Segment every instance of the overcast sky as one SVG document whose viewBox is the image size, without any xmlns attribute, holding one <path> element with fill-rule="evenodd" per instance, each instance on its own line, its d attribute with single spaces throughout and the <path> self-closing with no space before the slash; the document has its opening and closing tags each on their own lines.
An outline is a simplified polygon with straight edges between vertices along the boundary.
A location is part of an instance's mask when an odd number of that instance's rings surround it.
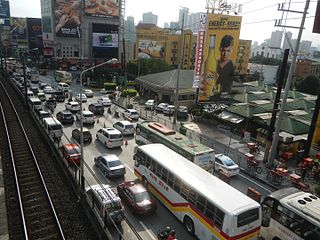
<svg viewBox="0 0 320 240">
<path fill-rule="evenodd" d="M 274 27 L 275 19 L 281 19 L 282 15 L 282 12 L 277 10 L 278 8 L 278 3 L 291 3 L 291 9 L 294 10 L 303 11 L 305 4 L 305 0 L 285 0 L 281 1 L 271 0 L 263 1 L 265 0 L 233 0 L 232 2 L 228 0 L 228 4 L 233 3 L 242 4 L 242 12 L 238 14 L 242 17 L 242 22 L 240 38 L 255 41 L 262 43 L 265 39 L 270 38 L 272 31 L 283 30 L 281 27 Z M 163 27 L 165 22 L 176 21 L 178 20 L 179 10 L 183 7 L 189 8 L 189 13 L 202 12 L 206 12 L 206 4 L 207 0 L 126 0 L 126 16 L 133 16 L 136 24 L 142 20 L 142 13 L 147 12 L 151 12 L 158 15 L 158 26 Z M 22 17 L 41 17 L 40 0 L 10 0 L 10 4 L 11 16 Z M 320 34 L 312 34 L 312 30 L 317 2 L 317 0 L 311 0 L 302 37 L 303 40 L 309 40 L 313 42 L 312 45 L 320 49 Z M 286 25 L 291 26 L 300 26 L 302 14 L 291 14 L 284 14 L 283 17 L 287 17 Z M 287 28 L 284 30 L 293 32 L 293 38 L 297 38 L 298 30 L 291 28 Z"/>
</svg>

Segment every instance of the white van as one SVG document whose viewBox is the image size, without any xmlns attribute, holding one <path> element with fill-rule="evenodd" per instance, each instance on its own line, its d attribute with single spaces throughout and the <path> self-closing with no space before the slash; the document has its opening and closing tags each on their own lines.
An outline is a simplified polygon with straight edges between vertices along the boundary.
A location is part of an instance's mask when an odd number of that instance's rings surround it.
<svg viewBox="0 0 320 240">
<path fill-rule="evenodd" d="M 68 91 L 69 89 L 69 84 L 63 82 L 59 82 L 61 83 L 58 83 L 58 89 L 65 91 Z"/>
<path fill-rule="evenodd" d="M 32 109 L 35 110 L 43 110 L 44 108 L 42 101 L 39 98 L 35 97 L 31 97 L 30 99 L 29 97 L 29 102 Z"/>
<path fill-rule="evenodd" d="M 62 125 L 58 119 L 54 117 L 50 117 L 48 118 L 44 118 L 43 121 L 43 126 L 45 130 L 48 134 L 50 137 L 55 138 L 61 138 L 63 135 Z"/>
</svg>

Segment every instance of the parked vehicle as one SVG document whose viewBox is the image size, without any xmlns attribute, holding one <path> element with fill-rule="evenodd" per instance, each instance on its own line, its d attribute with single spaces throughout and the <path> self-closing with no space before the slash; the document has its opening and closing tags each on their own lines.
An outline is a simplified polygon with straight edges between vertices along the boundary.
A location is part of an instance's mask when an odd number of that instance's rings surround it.
<svg viewBox="0 0 320 240">
<path fill-rule="evenodd" d="M 100 103 L 90 103 L 88 107 L 89 111 L 93 112 L 96 115 L 103 115 L 104 113 L 104 108 L 102 104 Z"/>
<path fill-rule="evenodd" d="M 69 101 L 71 102 L 67 102 L 65 105 L 66 110 L 70 110 L 73 114 L 74 113 L 78 111 L 80 111 L 80 107 L 79 103 L 74 101 Z"/>
<path fill-rule="evenodd" d="M 73 124 L 74 120 L 74 116 L 72 114 L 69 110 L 63 110 L 65 111 L 61 111 L 56 114 L 56 118 L 62 123 Z"/>
<path fill-rule="evenodd" d="M 54 109 L 55 108 L 57 104 L 55 98 L 51 97 L 45 101 L 45 105 L 47 109 L 52 109 L 53 108 Z"/>
<path fill-rule="evenodd" d="M 107 148 L 111 148 L 120 147 L 123 145 L 123 136 L 121 132 L 114 128 L 103 128 L 99 130 L 98 131 L 96 135 L 97 140 L 104 144 Z"/>
<path fill-rule="evenodd" d="M 90 142 L 88 143 L 92 142 L 92 135 L 90 131 L 90 130 L 85 127 L 83 127 L 83 142 Z M 79 144 L 80 142 L 80 135 L 81 133 L 80 128 L 77 128 L 72 131 L 72 136 Z"/>
<path fill-rule="evenodd" d="M 132 120 L 138 120 L 139 118 L 140 117 L 138 112 L 134 109 L 126 109 L 123 113 L 123 117 L 128 119 L 129 117 Z"/>
<path fill-rule="evenodd" d="M 89 89 L 85 89 L 84 91 L 83 89 L 83 93 L 87 96 L 85 97 L 89 98 L 94 96 L 94 92 L 93 91 Z"/>
<path fill-rule="evenodd" d="M 166 103 L 161 103 L 159 104 L 155 107 L 155 110 L 158 112 L 163 112 L 163 110 L 169 105 Z"/>
<path fill-rule="evenodd" d="M 82 98 L 82 102 L 87 102 L 87 98 L 85 94 L 78 94 L 75 96 L 75 100 L 79 102 L 81 101 L 81 97 Z"/>
<path fill-rule="evenodd" d="M 113 127 L 118 130 L 124 135 L 130 135 L 134 134 L 135 131 L 134 126 L 132 123 L 126 120 L 121 120 L 123 121 L 118 121 L 113 124 Z"/>
<path fill-rule="evenodd" d="M 62 154 L 64 159 L 70 164 L 75 164 L 79 165 L 80 163 L 81 156 L 81 152 L 79 146 L 76 144 L 73 143 L 69 144 L 65 144 L 63 145 L 59 148 Z"/>
<path fill-rule="evenodd" d="M 32 97 L 30 98 L 29 99 L 29 103 L 32 109 L 36 111 L 41 110 L 45 109 L 44 108 L 42 101 L 38 98 L 36 97 Z"/>
<path fill-rule="evenodd" d="M 179 119 L 183 119 L 187 120 L 188 118 L 188 108 L 185 106 L 179 106 L 177 109 L 177 118 Z"/>
<path fill-rule="evenodd" d="M 39 93 L 39 88 L 37 87 L 33 87 L 35 86 L 31 87 L 30 88 L 29 90 L 33 92 L 35 96 L 36 95 Z"/>
<path fill-rule="evenodd" d="M 41 110 L 37 112 L 38 116 L 39 119 L 42 124 L 42 119 L 45 118 L 51 117 L 52 116 L 50 112 L 42 110 Z"/>
<path fill-rule="evenodd" d="M 121 203 L 121 200 L 118 195 L 116 191 L 117 190 L 110 187 L 111 186 L 104 184 L 100 185 L 96 184 L 98 185 L 93 185 L 86 188 L 86 193 L 88 198 L 88 202 L 91 204 L 93 203 L 96 210 L 99 215 L 103 220 L 105 219 L 107 220 L 107 224 L 111 224 L 113 222 L 109 219 L 111 218 L 115 223 L 118 223 L 124 220 L 125 215 L 124 214 L 123 207 Z M 108 214 L 108 216 L 105 215 Z"/>
<path fill-rule="evenodd" d="M 135 214 L 145 214 L 156 211 L 157 207 L 155 199 L 152 198 L 149 194 L 147 190 L 142 184 L 134 182 L 135 181 L 127 181 L 122 183 L 117 186 L 117 190 L 120 197 L 129 207 Z"/>
<path fill-rule="evenodd" d="M 107 178 L 118 177 L 123 177 L 126 172 L 126 171 L 125 167 L 117 156 L 113 154 L 103 154 L 94 158 L 94 162 L 97 167 L 98 167 Z"/>
<path fill-rule="evenodd" d="M 97 102 L 102 104 L 103 106 L 110 107 L 112 104 L 111 100 L 107 97 L 102 97 L 98 99 Z"/>
<path fill-rule="evenodd" d="M 95 122 L 94 115 L 91 111 L 82 111 L 82 120 L 83 124 L 90 124 L 94 125 Z M 79 111 L 76 113 L 76 117 L 77 121 L 80 121 L 80 111 Z"/>
<path fill-rule="evenodd" d="M 43 90 L 47 85 L 48 87 L 48 84 L 44 82 L 39 82 L 39 88 Z"/>
<path fill-rule="evenodd" d="M 227 176 L 228 177 L 232 176 L 237 175 L 239 174 L 240 170 L 239 166 L 230 158 L 227 156 L 223 154 L 216 154 L 215 157 L 214 166 L 216 171 L 221 172 Z"/>
<path fill-rule="evenodd" d="M 63 90 L 61 91 L 65 91 L 64 92 L 69 90 L 69 84 L 68 84 L 64 82 L 60 82 L 59 84 L 58 82 L 58 89 Z"/>
<path fill-rule="evenodd" d="M 173 105 L 168 105 L 167 107 L 163 109 L 163 114 L 165 115 L 172 116 L 173 115 L 175 110 L 175 106 Z"/>
<path fill-rule="evenodd" d="M 153 110 L 155 108 L 156 104 L 155 100 L 151 99 L 149 101 L 148 99 L 145 103 L 145 109 Z"/>
</svg>

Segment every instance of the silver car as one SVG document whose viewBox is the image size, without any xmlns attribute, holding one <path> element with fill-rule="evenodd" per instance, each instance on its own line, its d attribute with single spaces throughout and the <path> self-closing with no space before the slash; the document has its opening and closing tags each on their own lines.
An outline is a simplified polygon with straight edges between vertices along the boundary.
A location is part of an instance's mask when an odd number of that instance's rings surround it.
<svg viewBox="0 0 320 240">
<path fill-rule="evenodd" d="M 130 135 L 134 134 L 135 131 L 134 126 L 132 123 L 126 120 L 121 120 L 123 121 L 119 121 L 113 124 L 113 127 L 120 131 L 123 135 Z"/>
<path fill-rule="evenodd" d="M 107 178 L 116 177 L 123 177 L 126 172 L 126 171 L 125 167 L 116 155 L 112 154 L 103 154 L 94 158 L 94 162 L 95 164 L 102 172 Z"/>
</svg>

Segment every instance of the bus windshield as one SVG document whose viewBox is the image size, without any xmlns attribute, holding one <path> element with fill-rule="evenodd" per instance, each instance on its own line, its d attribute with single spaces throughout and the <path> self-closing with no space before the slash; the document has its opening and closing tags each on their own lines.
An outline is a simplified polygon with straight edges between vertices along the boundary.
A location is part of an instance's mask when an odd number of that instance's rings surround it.
<svg viewBox="0 0 320 240">
<path fill-rule="evenodd" d="M 59 82 L 71 83 L 72 81 L 72 74 L 66 71 L 55 71 L 55 75 L 54 73 L 55 79 L 58 83 Z"/>
</svg>

